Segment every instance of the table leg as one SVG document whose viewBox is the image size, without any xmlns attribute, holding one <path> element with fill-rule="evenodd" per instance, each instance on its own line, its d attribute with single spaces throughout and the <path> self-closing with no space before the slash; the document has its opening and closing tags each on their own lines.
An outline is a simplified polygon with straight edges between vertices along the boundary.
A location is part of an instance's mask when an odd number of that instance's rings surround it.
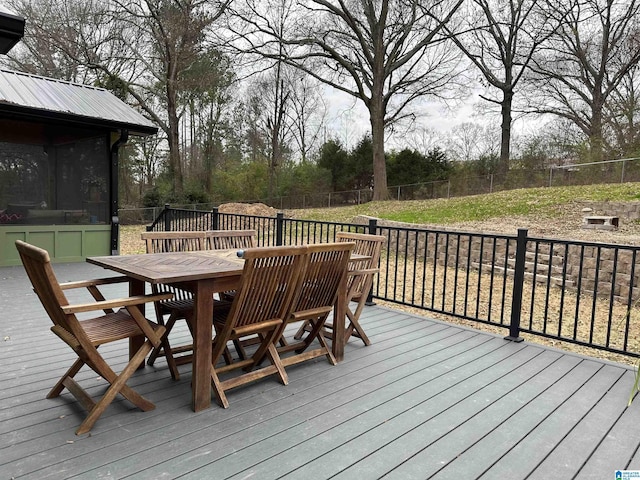
<svg viewBox="0 0 640 480">
<path fill-rule="evenodd" d="M 332 331 L 333 335 L 332 342 L 332 352 L 337 362 L 341 362 L 344 358 L 345 336 L 345 327 L 347 287 L 346 281 L 339 287 L 338 296 L 334 310 L 333 327 Z"/>
<path fill-rule="evenodd" d="M 130 337 L 129 342 L 129 354 L 130 360 L 135 355 L 147 339 L 143 335 L 134 337 Z M 144 295 L 145 291 L 145 282 L 131 278 L 129 281 L 129 295 L 131 296 Z M 145 306 L 143 303 L 140 308 L 142 314 L 145 315 Z M 144 359 L 138 367 L 139 368 L 144 367 L 145 362 Z"/>
<path fill-rule="evenodd" d="M 192 406 L 194 411 L 199 411 L 210 407 L 211 403 L 212 326 L 213 310 L 213 291 L 214 283 L 212 279 L 196 281 L 194 304 L 194 319 L 193 326 L 194 330 L 192 378 Z"/>
</svg>

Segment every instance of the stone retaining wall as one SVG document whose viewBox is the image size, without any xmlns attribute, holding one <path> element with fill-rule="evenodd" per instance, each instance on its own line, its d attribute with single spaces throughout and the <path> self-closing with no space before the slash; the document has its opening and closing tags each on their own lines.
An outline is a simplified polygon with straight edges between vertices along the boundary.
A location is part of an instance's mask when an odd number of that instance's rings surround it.
<svg viewBox="0 0 640 480">
<path fill-rule="evenodd" d="M 591 201 L 580 201 L 579 204 L 583 206 L 582 208 L 591 208 L 594 215 L 615 216 L 628 222 L 640 220 L 640 201 L 626 202 L 617 202 L 603 201 L 599 202 Z"/>
</svg>

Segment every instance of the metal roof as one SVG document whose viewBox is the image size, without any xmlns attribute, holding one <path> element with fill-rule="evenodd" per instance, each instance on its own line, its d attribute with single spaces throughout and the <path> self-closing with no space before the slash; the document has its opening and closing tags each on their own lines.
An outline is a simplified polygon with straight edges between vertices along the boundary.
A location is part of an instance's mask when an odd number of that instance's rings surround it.
<svg viewBox="0 0 640 480">
<path fill-rule="evenodd" d="M 153 123 L 108 91 L 104 89 L 4 69 L 0 69 L 0 118 L 8 113 L 21 117 L 45 118 L 114 129 L 127 129 L 133 134 L 145 135 L 157 133 L 158 128 Z"/>
</svg>

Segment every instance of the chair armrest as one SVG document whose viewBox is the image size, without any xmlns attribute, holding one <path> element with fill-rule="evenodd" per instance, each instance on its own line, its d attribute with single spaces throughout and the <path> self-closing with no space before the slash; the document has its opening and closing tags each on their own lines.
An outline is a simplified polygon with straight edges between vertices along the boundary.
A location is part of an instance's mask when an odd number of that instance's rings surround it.
<svg viewBox="0 0 640 480">
<path fill-rule="evenodd" d="M 165 293 L 163 294 L 151 294 L 129 297 L 110 300 L 99 301 L 90 303 L 68 305 L 61 307 L 65 314 L 68 314 L 101 310 L 137 305 L 170 299 L 174 296 L 170 293 Z"/>
<path fill-rule="evenodd" d="M 371 268 L 369 269 L 349 270 L 348 273 L 349 276 L 362 276 L 371 274 L 375 274 L 379 272 L 379 268 Z"/>
<path fill-rule="evenodd" d="M 347 284 L 347 297 L 350 301 L 363 295 L 364 291 L 369 291 L 373 283 L 373 276 L 380 271 L 378 268 L 368 268 L 370 269 L 352 270 L 348 271 Z"/>
<path fill-rule="evenodd" d="M 306 310 L 302 311 L 292 312 L 290 315 L 291 321 L 296 322 L 308 319 L 316 319 L 324 315 L 328 315 L 334 307 L 330 306 L 328 307 L 320 307 Z"/>
<path fill-rule="evenodd" d="M 70 282 L 60 283 L 60 287 L 64 290 L 72 289 L 77 288 L 83 288 L 100 285 L 114 284 L 129 281 L 129 278 L 125 276 L 121 276 L 117 277 L 111 277 L 107 278 L 77 281 Z"/>
</svg>

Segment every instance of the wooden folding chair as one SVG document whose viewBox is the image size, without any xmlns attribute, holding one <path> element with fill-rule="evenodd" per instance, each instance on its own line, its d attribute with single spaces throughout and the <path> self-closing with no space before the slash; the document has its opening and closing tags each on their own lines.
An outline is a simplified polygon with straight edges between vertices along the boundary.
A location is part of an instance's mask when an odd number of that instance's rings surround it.
<svg viewBox="0 0 640 480">
<path fill-rule="evenodd" d="M 213 250 L 236 249 L 241 249 L 254 248 L 256 245 L 256 240 L 257 232 L 254 230 L 209 230 L 204 232 L 206 240 L 206 248 Z M 220 299 L 226 301 L 231 302 L 235 293 L 234 291 L 220 292 Z"/>
<path fill-rule="evenodd" d="M 286 319 L 278 333 L 278 337 L 283 339 L 284 331 L 288 324 L 299 322 L 306 322 L 309 332 L 302 340 L 294 343 L 285 343 L 277 348 L 281 357 L 284 367 L 324 355 L 335 366 L 336 361 L 323 335 L 323 329 L 327 318 L 333 309 L 340 289 L 346 289 L 347 274 L 350 255 L 355 243 L 342 243 L 315 244 L 307 246 L 307 267 L 304 274 L 299 277 L 296 298 Z M 319 342 L 319 348 L 309 349 L 315 339 Z M 281 356 L 289 352 L 295 352 L 294 356 Z"/>
<path fill-rule="evenodd" d="M 166 360 L 173 379 L 178 381 L 179 377 L 177 365 L 191 362 L 191 355 L 179 355 L 185 353 L 189 353 L 192 349 L 192 344 L 182 345 L 176 348 L 171 347 L 168 337 L 177 320 L 186 320 L 191 331 L 191 322 L 188 321 L 193 313 L 193 293 L 172 285 L 152 284 L 152 293 L 163 293 L 167 292 L 172 294 L 172 299 L 156 302 L 154 305 L 158 324 L 165 326 L 166 330 L 162 345 L 153 349 L 147 361 L 148 365 L 153 365 L 158 357 L 164 356 Z M 173 231 L 169 232 L 143 232 L 140 237 L 145 241 L 147 253 L 198 251 L 206 249 L 207 241 L 204 231 Z M 163 318 L 168 315 L 166 322 Z"/>
<path fill-rule="evenodd" d="M 368 346 L 371 342 L 358 321 L 372 287 L 375 274 L 379 271 L 378 265 L 382 246 L 386 239 L 384 236 L 346 232 L 338 232 L 335 239 L 339 242 L 354 242 L 353 254 L 363 256 L 364 259 L 350 261 L 347 282 L 347 291 L 346 322 L 345 335 L 342 340 L 345 344 L 352 335 L 362 340 Z M 324 333 L 326 337 L 333 338 L 333 323 L 328 320 L 325 324 Z M 299 339 L 310 330 L 309 324 L 305 323 L 297 332 L 294 338 Z"/>
<path fill-rule="evenodd" d="M 203 231 L 144 232 L 141 236 L 146 243 L 147 253 L 175 252 L 240 248 L 250 248 L 255 245 L 256 230 L 210 230 Z M 155 303 L 157 322 L 166 326 L 165 340 L 160 348 L 155 348 L 149 357 L 148 364 L 153 365 L 158 357 L 165 356 L 172 376 L 176 381 L 179 377 L 177 366 L 191 362 L 192 343 L 172 348 L 168 338 L 177 320 L 186 320 L 191 333 L 192 326 L 190 320 L 193 313 L 193 294 L 183 289 L 169 285 L 152 285 L 153 292 L 171 292 L 173 296 L 172 300 Z M 221 296 L 221 301 L 216 301 L 216 311 L 230 306 L 234 292 L 224 292 Z M 226 352 L 226 359 L 230 361 L 230 353 Z M 169 315 L 166 324 L 164 320 L 165 315 Z"/>
<path fill-rule="evenodd" d="M 213 348 L 211 374 L 214 393 L 221 406 L 227 408 L 229 404 L 225 392 L 230 389 L 270 375 L 277 375 L 285 386 L 289 382 L 275 345 L 279 333 L 292 304 L 298 287 L 297 280 L 299 275 L 304 274 L 306 266 L 306 247 L 302 246 L 292 247 L 271 247 L 247 249 L 242 256 L 245 260 L 241 284 L 227 313 L 216 314 L 213 319 L 216 336 Z M 218 366 L 219 360 L 223 357 L 228 341 L 238 341 L 257 335 L 260 341 L 253 355 L 249 358 L 235 360 L 228 364 Z M 221 375 L 243 368 L 244 373 L 222 380 Z M 263 358 L 269 358 L 269 365 L 261 366 Z"/>
<path fill-rule="evenodd" d="M 47 251 L 19 240 L 16 246 L 27 274 L 38 297 L 54 325 L 51 330 L 75 351 L 78 358 L 47 395 L 47 399 L 58 397 L 65 387 L 90 412 L 75 433 L 80 434 L 89 432 L 102 413 L 119 393 L 143 411 L 153 410 L 155 405 L 125 384 L 142 363 L 153 347 L 161 344 L 165 328 L 146 319 L 139 308 L 144 303 L 170 299 L 170 294 L 148 295 L 106 300 L 97 287 L 129 280 L 124 277 L 82 281 L 59 284 L 56 278 Z M 101 345 L 124 339 L 137 339 L 146 338 L 125 367 L 119 374 L 115 373 L 98 351 Z M 100 400 L 96 403 L 73 378 L 85 363 L 110 385 Z M 63 290 L 87 288 L 96 302 L 70 305 Z M 102 314 L 91 319 L 79 320 L 75 314 L 102 310 Z M 112 309 L 121 307 L 117 312 Z"/>
<path fill-rule="evenodd" d="M 339 242 L 356 242 L 352 253 L 368 257 L 365 261 L 350 261 L 350 269 L 347 282 L 347 304 L 346 313 L 348 324 L 345 329 L 344 343 L 346 343 L 352 335 L 362 340 L 365 345 L 370 345 L 370 341 L 359 322 L 359 319 L 373 285 L 374 276 L 379 272 L 378 264 L 383 243 L 386 241 L 386 237 L 379 235 L 363 234 L 347 232 L 338 232 L 335 239 Z M 332 324 L 327 323 L 327 328 L 332 329 Z"/>
</svg>

